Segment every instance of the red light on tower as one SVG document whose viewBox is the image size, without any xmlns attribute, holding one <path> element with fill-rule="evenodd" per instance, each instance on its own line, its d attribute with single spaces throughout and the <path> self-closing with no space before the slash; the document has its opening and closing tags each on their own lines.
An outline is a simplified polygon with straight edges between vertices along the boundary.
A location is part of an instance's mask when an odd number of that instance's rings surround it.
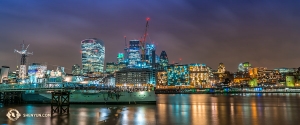
<svg viewBox="0 0 300 125">
<path fill-rule="evenodd" d="M 151 19 L 148 17 L 147 16 L 146 21 L 149 21 Z"/>
</svg>

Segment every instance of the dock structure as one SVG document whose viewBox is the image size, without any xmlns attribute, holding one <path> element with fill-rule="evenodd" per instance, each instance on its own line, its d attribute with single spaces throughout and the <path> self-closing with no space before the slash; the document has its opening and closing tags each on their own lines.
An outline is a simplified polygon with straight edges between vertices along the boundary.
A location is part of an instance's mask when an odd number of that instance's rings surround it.
<svg viewBox="0 0 300 125">
<path fill-rule="evenodd" d="M 3 103 L 4 99 L 4 92 L 0 92 L 0 103 Z"/>
<path fill-rule="evenodd" d="M 51 116 L 53 116 L 55 114 L 61 115 L 64 114 L 69 114 L 70 100 L 70 92 L 62 91 L 58 92 L 52 92 L 51 95 L 52 93 L 51 108 Z"/>
<path fill-rule="evenodd" d="M 0 102 L 4 104 L 4 105 L 11 104 L 19 104 L 23 103 L 22 98 L 22 93 L 24 92 L 20 91 L 11 91 L 7 92 L 0 92 Z"/>
</svg>

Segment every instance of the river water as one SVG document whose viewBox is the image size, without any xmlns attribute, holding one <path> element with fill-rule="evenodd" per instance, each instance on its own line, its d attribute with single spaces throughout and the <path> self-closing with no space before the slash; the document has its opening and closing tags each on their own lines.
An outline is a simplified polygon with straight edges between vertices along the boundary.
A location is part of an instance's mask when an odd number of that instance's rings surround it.
<svg viewBox="0 0 300 125">
<path fill-rule="evenodd" d="M 0 105 L 0 124 L 37 125 L 89 125 L 97 124 L 104 125 L 124 124 L 125 125 L 196 125 L 295 125 L 300 124 L 300 93 L 294 94 L 296 93 L 279 94 L 275 93 L 263 94 L 257 94 L 254 93 L 250 94 L 157 94 L 157 104 L 106 105 L 76 104 L 70 104 L 70 114 L 66 115 L 50 117 L 23 117 L 23 113 L 30 114 L 45 114 L 50 113 L 52 107 L 48 104 L 32 104 L 12 105 L 6 106 Z M 12 109 L 16 109 L 21 115 L 16 121 L 9 120 L 5 114 Z"/>
</svg>

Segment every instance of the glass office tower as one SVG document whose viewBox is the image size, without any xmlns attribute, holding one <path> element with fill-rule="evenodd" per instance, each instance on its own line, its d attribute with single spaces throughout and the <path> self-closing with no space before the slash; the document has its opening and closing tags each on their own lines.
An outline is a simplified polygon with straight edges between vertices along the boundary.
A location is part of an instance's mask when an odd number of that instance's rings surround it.
<svg viewBox="0 0 300 125">
<path fill-rule="evenodd" d="M 103 73 L 104 71 L 104 65 L 105 53 L 105 49 L 104 42 L 101 40 L 94 38 L 90 38 L 92 39 L 86 39 L 82 41 L 81 42 L 82 63 L 82 70 L 84 74 L 90 72 L 99 73 Z"/>
</svg>

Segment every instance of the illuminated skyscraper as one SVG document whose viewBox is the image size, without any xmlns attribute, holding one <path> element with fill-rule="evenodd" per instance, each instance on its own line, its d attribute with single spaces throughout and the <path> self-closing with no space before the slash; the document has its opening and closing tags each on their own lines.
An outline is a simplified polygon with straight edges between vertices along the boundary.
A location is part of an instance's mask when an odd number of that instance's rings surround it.
<svg viewBox="0 0 300 125">
<path fill-rule="evenodd" d="M 138 40 L 132 40 L 131 39 L 129 48 L 128 53 L 129 58 L 128 56 L 129 67 L 133 67 L 137 66 L 138 62 L 142 61 L 141 60 L 140 47 L 139 45 L 140 41 Z"/>
<path fill-rule="evenodd" d="M 82 41 L 81 40 L 82 58 L 82 67 L 83 73 L 94 72 L 99 73 L 104 71 L 104 65 L 105 53 L 105 49 L 104 42 L 95 38 L 90 38 L 92 39 L 86 39 Z"/>
<path fill-rule="evenodd" d="M 165 51 L 162 51 L 160 57 L 160 65 L 164 66 L 162 67 L 168 66 L 169 63 L 167 55 Z"/>
<path fill-rule="evenodd" d="M 155 55 L 156 57 L 155 53 L 155 49 L 156 49 L 154 44 L 148 43 L 146 43 L 146 53 L 145 51 L 146 55 L 146 61 L 149 63 L 155 63 Z"/>
</svg>

